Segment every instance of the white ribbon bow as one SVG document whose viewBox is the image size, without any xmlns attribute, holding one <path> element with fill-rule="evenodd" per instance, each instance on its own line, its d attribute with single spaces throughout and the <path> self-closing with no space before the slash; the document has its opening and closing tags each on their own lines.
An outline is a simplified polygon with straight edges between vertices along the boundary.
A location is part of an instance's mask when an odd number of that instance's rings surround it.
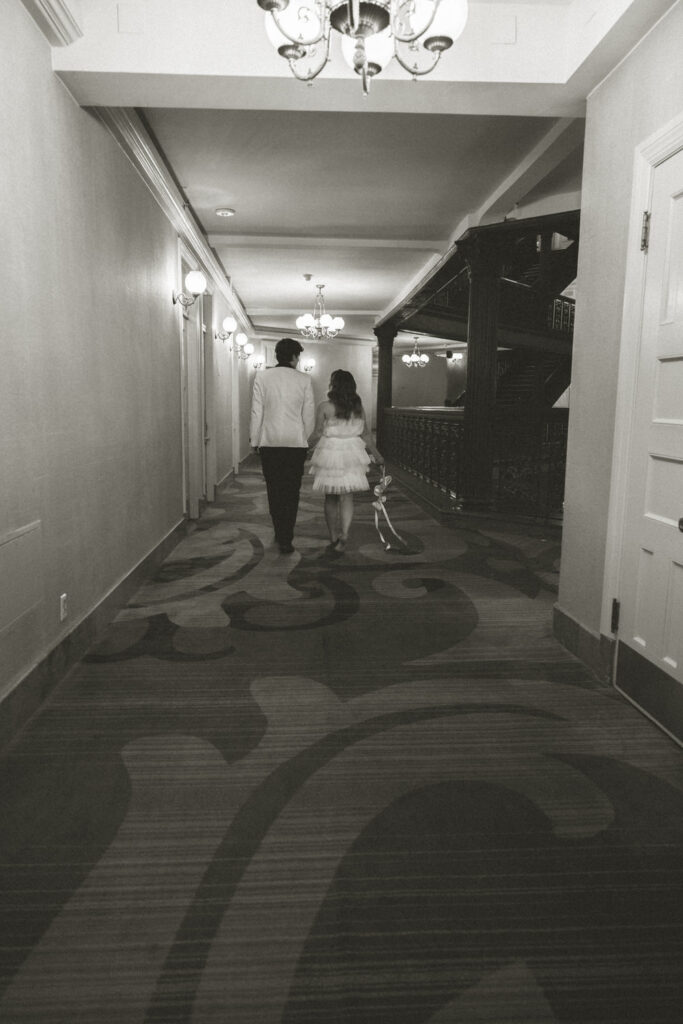
<svg viewBox="0 0 683 1024">
<path fill-rule="evenodd" d="M 374 489 L 374 493 L 376 500 L 371 503 L 374 510 L 375 526 L 385 550 L 391 550 L 391 540 L 386 538 L 383 533 L 380 523 L 380 515 L 382 515 L 389 529 L 396 539 L 403 545 L 405 544 L 403 538 L 397 533 L 392 524 L 386 509 L 386 492 L 393 478 L 383 474 L 379 483 Z"/>
</svg>

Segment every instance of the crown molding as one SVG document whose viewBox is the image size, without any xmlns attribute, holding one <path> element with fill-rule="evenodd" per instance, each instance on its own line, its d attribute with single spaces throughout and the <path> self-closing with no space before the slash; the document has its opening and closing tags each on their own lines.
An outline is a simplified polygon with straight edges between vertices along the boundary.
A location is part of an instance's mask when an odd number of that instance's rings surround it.
<svg viewBox="0 0 683 1024">
<path fill-rule="evenodd" d="M 189 212 L 186 198 L 173 179 L 139 116 L 132 109 L 107 107 L 90 108 L 112 135 L 141 176 L 164 213 L 185 244 L 194 254 L 204 270 L 211 279 L 216 290 L 224 296 L 233 315 L 243 330 L 252 331 L 253 326 L 223 267 L 210 247 L 209 242 Z"/>
<path fill-rule="evenodd" d="M 52 46 L 68 46 L 83 36 L 83 31 L 80 26 L 78 12 L 78 3 L 71 0 L 28 0 L 21 1 Z"/>
</svg>

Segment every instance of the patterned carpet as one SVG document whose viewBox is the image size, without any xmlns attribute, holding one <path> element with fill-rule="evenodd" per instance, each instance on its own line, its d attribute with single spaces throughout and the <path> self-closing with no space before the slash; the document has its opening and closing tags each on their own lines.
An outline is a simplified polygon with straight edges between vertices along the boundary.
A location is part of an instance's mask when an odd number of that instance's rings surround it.
<svg viewBox="0 0 683 1024">
<path fill-rule="evenodd" d="M 551 614 L 557 577 L 558 539 L 535 529 L 438 522 L 393 487 L 387 508 L 405 543 L 386 552 L 375 534 L 370 496 L 359 500 L 348 551 L 341 558 L 327 554 L 321 502 L 305 483 L 293 555 L 282 556 L 273 544 L 262 479 L 255 466 L 232 482 L 56 693 L 1 762 L 2 811 L 0 1020 L 5 1024 L 534 1024 L 651 1023 L 683 1020 L 683 758 L 680 749 L 610 690 L 600 686 L 551 636 Z"/>
</svg>

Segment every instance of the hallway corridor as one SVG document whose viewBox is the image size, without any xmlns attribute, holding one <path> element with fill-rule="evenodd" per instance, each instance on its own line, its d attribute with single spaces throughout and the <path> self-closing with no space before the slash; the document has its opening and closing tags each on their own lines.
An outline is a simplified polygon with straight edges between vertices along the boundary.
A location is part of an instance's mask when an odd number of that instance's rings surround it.
<svg viewBox="0 0 683 1024">
<path fill-rule="evenodd" d="M 281 556 L 273 543 L 259 466 L 251 459 L 75 669 L 2 759 L 2 951 L 0 1022 L 8 1024 L 551 1024 L 680 1022 L 683 1001 L 683 760 L 679 747 L 591 675 L 551 635 L 559 543 L 539 528 L 441 524 L 392 485 L 387 508 L 407 550 L 384 552 L 374 529 L 370 496 L 359 499 L 349 549 L 341 558 L 327 554 L 322 505 L 305 480 L 293 555 Z"/>
</svg>

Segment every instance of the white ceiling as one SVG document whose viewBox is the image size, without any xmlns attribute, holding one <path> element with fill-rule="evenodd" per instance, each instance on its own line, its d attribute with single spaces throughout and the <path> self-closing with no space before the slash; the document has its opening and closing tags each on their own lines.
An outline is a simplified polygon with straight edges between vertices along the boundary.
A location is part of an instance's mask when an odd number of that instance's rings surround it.
<svg viewBox="0 0 683 1024">
<path fill-rule="evenodd" d="M 363 98 L 359 80 L 335 57 L 311 87 L 296 81 L 265 38 L 263 13 L 254 0 L 81 0 L 81 39 L 53 50 L 53 66 L 81 104 L 137 108 L 247 312 L 254 334 L 293 333 L 295 316 L 312 308 L 316 282 L 324 282 L 328 311 L 346 318 L 344 337 L 371 341 L 373 324 L 406 296 L 470 225 L 503 218 L 518 204 L 522 214 L 574 208 L 580 203 L 582 120 L 587 94 L 671 5 L 671 0 L 471 0 L 468 26 L 433 75 L 414 83 L 399 69 L 387 68 Z M 236 216 L 224 220 L 214 213 L 219 206 L 234 207 Z"/>
<path fill-rule="evenodd" d="M 478 208 L 511 168 L 552 127 L 552 119 L 431 115 L 324 113 L 261 111 L 186 111 L 154 109 L 145 112 L 151 128 L 254 323 L 291 331 L 298 313 L 309 309 L 315 293 L 313 283 L 323 282 L 330 311 L 344 317 L 352 334 L 370 338 L 372 324 L 398 291 L 446 248 L 451 234 L 470 210 Z M 216 207 L 235 207 L 236 215 L 228 221 L 216 215 Z M 314 274 L 312 284 L 303 280 L 306 273 Z"/>
</svg>

